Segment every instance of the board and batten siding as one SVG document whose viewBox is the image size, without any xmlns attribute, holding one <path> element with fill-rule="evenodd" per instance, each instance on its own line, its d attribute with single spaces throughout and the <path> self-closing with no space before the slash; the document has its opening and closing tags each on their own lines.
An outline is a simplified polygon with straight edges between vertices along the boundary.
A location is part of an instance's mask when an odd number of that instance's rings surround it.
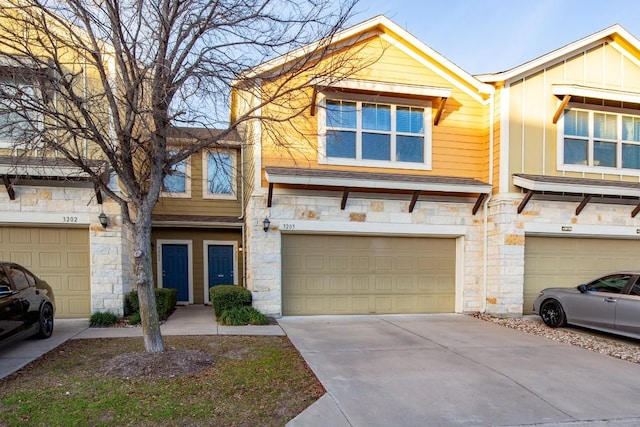
<svg viewBox="0 0 640 427">
<path fill-rule="evenodd" d="M 586 173 L 558 170 L 558 157 L 557 132 L 563 132 L 553 121 L 553 116 L 561 100 L 552 94 L 552 84 L 574 84 L 605 89 L 640 92 L 640 65 L 637 60 L 631 60 L 626 53 L 608 43 L 605 43 L 584 51 L 514 82 L 509 85 L 509 177 L 516 173 L 535 174 L 602 179 L 637 181 L 637 177 L 626 177 L 620 174 Z M 510 191 L 518 191 L 510 180 Z M 572 105 L 579 105 L 572 100 Z"/>
<path fill-rule="evenodd" d="M 181 197 L 161 196 L 153 212 L 156 215 L 187 215 L 240 217 L 242 211 L 241 206 L 241 183 L 240 178 L 241 164 L 240 151 L 236 150 L 236 190 L 237 194 L 235 199 L 214 198 L 203 198 L 202 157 L 201 153 L 194 154 L 190 159 L 190 168 L 191 194 L 189 198 Z"/>
<path fill-rule="evenodd" d="M 218 229 L 186 228 L 171 229 L 167 228 L 154 228 L 152 232 L 152 242 L 154 243 L 152 251 L 152 259 L 154 276 L 157 274 L 157 262 L 158 240 L 168 240 L 191 241 L 193 258 L 190 262 L 193 269 L 193 300 L 194 304 L 204 304 L 204 283 L 205 279 L 204 264 L 204 241 L 233 241 L 237 242 L 238 248 L 242 247 L 242 239 L 240 230 L 235 231 Z M 243 258 L 243 252 L 239 251 L 237 255 L 238 263 L 234 270 L 239 285 L 243 285 L 244 281 Z M 156 277 L 156 284 L 159 282 Z"/>
<path fill-rule="evenodd" d="M 418 172 L 427 175 L 452 176 L 488 180 L 488 126 L 486 105 L 469 94 L 459 82 L 460 78 L 436 63 L 425 65 L 393 43 L 388 42 L 387 37 L 371 38 L 354 46 L 360 56 L 377 59 L 364 68 L 347 77 L 353 79 L 452 88 L 452 95 L 448 100 L 438 127 L 432 125 L 432 169 Z M 371 171 L 367 166 L 342 166 L 318 164 L 318 114 L 312 116 L 309 107 L 299 115 L 277 129 L 273 123 L 264 125 L 262 144 L 262 167 L 271 166 L 322 169 L 347 169 L 353 171 Z M 286 106 L 270 105 L 263 108 L 267 115 L 287 114 Z M 415 170 L 375 167 L 376 172 L 403 173 L 415 173 Z M 309 90 L 295 98 L 300 102 L 310 102 L 313 92 Z M 439 99 L 431 99 L 433 117 L 439 106 Z"/>
</svg>

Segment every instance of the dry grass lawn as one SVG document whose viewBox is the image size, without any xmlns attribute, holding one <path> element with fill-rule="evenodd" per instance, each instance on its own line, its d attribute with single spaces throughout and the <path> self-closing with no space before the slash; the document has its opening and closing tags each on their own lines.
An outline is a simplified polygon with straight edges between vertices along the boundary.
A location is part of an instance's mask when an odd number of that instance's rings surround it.
<svg viewBox="0 0 640 427">
<path fill-rule="evenodd" d="M 325 391 L 287 337 L 191 336 L 187 337 L 165 336 L 165 344 L 170 351 L 160 357 L 153 357 L 143 352 L 142 338 L 128 338 L 69 341 L 11 376 L 0 381 L 0 426 L 239 426 L 283 426 L 322 395 Z"/>
</svg>

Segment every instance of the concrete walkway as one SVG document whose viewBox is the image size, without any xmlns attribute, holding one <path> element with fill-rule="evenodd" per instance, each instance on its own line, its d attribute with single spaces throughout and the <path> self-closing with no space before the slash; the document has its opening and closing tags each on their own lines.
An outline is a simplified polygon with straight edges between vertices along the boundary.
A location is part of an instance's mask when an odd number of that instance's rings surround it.
<svg viewBox="0 0 640 427">
<path fill-rule="evenodd" d="M 600 354 L 462 315 L 417 315 L 413 316 L 287 317 L 278 321 L 327 390 L 327 394 L 289 423 L 288 427 L 303 427 L 447 426 L 635 426 L 640 425 L 640 406 L 636 400 L 640 390 L 640 366 Z"/>
<path fill-rule="evenodd" d="M 142 336 L 141 327 L 109 328 L 89 328 L 88 319 L 56 319 L 52 337 L 44 340 L 34 338 L 12 343 L 0 348 L 0 379 L 11 374 L 70 339 L 114 338 L 123 337 L 135 337 Z M 285 335 L 279 325 L 250 326 L 223 326 L 216 323 L 212 307 L 200 305 L 179 306 L 173 314 L 161 326 L 161 330 L 164 335 Z"/>
</svg>

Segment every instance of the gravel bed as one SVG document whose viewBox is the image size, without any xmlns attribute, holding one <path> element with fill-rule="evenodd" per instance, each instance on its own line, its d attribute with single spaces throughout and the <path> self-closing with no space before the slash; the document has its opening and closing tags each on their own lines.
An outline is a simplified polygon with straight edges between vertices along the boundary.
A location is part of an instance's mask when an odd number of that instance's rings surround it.
<svg viewBox="0 0 640 427">
<path fill-rule="evenodd" d="M 525 316 L 518 318 L 500 318 L 484 314 L 477 313 L 471 316 L 514 329 L 541 336 L 553 340 L 594 351 L 606 355 L 635 363 L 640 363 L 640 340 L 614 337 L 595 332 L 569 327 L 558 328 L 554 329 L 547 326 L 536 316 Z"/>
</svg>

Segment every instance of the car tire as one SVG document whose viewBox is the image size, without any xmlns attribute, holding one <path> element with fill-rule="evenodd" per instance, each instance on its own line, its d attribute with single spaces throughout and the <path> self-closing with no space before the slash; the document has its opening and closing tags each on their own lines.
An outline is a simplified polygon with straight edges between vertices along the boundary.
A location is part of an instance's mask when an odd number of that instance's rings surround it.
<svg viewBox="0 0 640 427">
<path fill-rule="evenodd" d="M 39 329 L 37 333 L 38 338 L 46 339 L 51 337 L 53 332 L 54 322 L 54 313 L 52 305 L 46 302 L 41 308 L 39 316 Z"/>
<path fill-rule="evenodd" d="M 540 315 L 544 323 L 551 328 L 555 328 L 563 326 L 566 324 L 566 318 L 564 310 L 560 302 L 556 300 L 552 299 L 544 302 L 540 309 Z"/>
</svg>

